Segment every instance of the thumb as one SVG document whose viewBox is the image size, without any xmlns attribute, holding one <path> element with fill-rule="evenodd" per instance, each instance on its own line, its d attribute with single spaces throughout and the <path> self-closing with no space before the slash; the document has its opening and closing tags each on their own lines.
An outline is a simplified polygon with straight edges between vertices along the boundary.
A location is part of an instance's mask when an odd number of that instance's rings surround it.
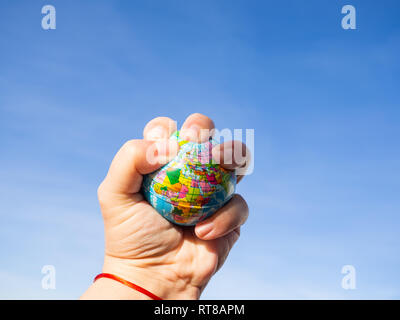
<svg viewBox="0 0 400 320">
<path fill-rule="evenodd" d="M 130 140 L 124 144 L 113 159 L 106 177 L 99 187 L 98 192 L 100 199 L 104 194 L 115 195 L 118 199 L 122 195 L 131 195 L 139 192 L 143 179 L 143 175 L 154 171 L 171 160 L 176 156 L 179 146 L 176 141 L 169 140 L 168 139 L 155 141 L 141 140 Z"/>
</svg>

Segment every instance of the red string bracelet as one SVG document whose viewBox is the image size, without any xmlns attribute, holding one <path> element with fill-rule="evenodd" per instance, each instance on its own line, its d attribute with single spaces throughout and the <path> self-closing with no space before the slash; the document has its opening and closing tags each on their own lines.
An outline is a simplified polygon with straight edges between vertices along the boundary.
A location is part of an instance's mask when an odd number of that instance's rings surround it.
<svg viewBox="0 0 400 320">
<path fill-rule="evenodd" d="M 123 284 L 137 291 L 138 291 L 154 300 L 163 300 L 163 299 L 155 295 L 143 288 L 133 283 L 123 279 L 115 275 L 107 273 L 102 273 L 98 275 L 97 275 L 94 280 L 93 282 L 101 278 L 108 278 L 114 280 Z"/>
</svg>

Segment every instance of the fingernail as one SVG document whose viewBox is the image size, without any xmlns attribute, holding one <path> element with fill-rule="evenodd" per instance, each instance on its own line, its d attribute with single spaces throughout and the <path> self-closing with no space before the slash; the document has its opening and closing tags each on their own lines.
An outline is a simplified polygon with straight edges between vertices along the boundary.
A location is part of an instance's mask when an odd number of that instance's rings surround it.
<svg viewBox="0 0 400 320">
<path fill-rule="evenodd" d="M 183 132 L 181 132 L 181 137 L 183 140 L 192 141 L 197 141 L 199 138 L 200 131 L 200 127 L 198 125 L 194 124 L 187 129 L 183 130 Z"/>
<path fill-rule="evenodd" d="M 167 133 L 165 129 L 161 126 L 156 126 L 149 131 L 146 136 L 147 140 L 152 140 L 150 141 L 157 140 L 167 139 Z"/>
<path fill-rule="evenodd" d="M 211 222 L 205 224 L 197 226 L 196 229 L 196 233 L 198 236 L 203 238 L 210 234 L 214 227 L 214 224 Z"/>
</svg>

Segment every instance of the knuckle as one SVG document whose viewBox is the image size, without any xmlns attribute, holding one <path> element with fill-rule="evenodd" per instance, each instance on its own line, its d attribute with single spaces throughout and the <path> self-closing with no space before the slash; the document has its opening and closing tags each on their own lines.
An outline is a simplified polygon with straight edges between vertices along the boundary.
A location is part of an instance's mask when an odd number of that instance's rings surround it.
<svg viewBox="0 0 400 320">
<path fill-rule="evenodd" d="M 100 184 L 97 189 L 97 196 L 100 203 L 101 205 L 104 202 L 105 198 L 104 181 L 101 183 Z"/>
<path fill-rule="evenodd" d="M 188 117 L 206 117 L 206 116 L 202 114 L 197 112 L 198 113 L 193 113 Z"/>
<path fill-rule="evenodd" d="M 136 151 L 137 141 L 138 140 L 127 140 L 129 141 L 125 142 L 121 149 L 126 153 L 129 155 L 127 156 L 134 156 Z"/>
<path fill-rule="evenodd" d="M 125 149 L 130 150 L 128 149 L 133 149 L 133 148 L 135 144 L 135 140 L 131 139 L 133 140 L 129 140 L 125 142 L 122 148 Z"/>
<path fill-rule="evenodd" d="M 112 200 L 111 200 L 109 192 L 106 189 L 106 184 L 104 180 L 98 187 L 97 190 L 98 201 L 100 206 L 103 219 L 105 219 L 107 218 L 107 214 L 106 213 L 112 204 Z"/>
<path fill-rule="evenodd" d="M 168 117 L 164 117 L 160 116 L 162 117 L 157 117 L 151 120 L 149 123 L 152 122 L 167 122 L 174 121 L 170 118 Z"/>
<path fill-rule="evenodd" d="M 242 209 L 241 212 L 242 210 L 241 214 L 243 218 L 243 220 L 242 225 L 247 220 L 249 213 L 249 207 L 245 199 L 240 194 L 236 194 L 235 196 Z"/>
<path fill-rule="evenodd" d="M 197 119 L 195 120 L 199 121 L 208 127 L 212 128 L 214 127 L 214 123 L 211 118 L 203 114 L 199 113 L 193 113 L 187 118 L 190 119 Z"/>
<path fill-rule="evenodd" d="M 156 126 L 161 126 L 167 129 L 171 128 L 176 129 L 176 122 L 172 119 L 168 117 L 156 117 L 147 123 L 143 131 L 143 133 L 144 135 L 148 133 L 148 131 L 152 129 Z"/>
<path fill-rule="evenodd" d="M 233 233 L 231 233 L 235 243 L 240 237 L 240 228 L 236 228 L 236 229 L 231 232 Z"/>
</svg>

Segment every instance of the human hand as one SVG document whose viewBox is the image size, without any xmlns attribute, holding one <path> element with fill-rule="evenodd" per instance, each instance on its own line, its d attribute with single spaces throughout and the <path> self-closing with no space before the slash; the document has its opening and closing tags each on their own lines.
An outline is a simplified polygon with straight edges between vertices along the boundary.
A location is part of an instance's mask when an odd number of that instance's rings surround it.
<svg viewBox="0 0 400 320">
<path fill-rule="evenodd" d="M 111 273 L 136 284 L 165 299 L 197 299 L 214 273 L 221 267 L 240 234 L 240 226 L 246 221 L 248 214 L 248 207 L 244 199 L 237 194 L 223 207 L 210 217 L 193 227 L 182 227 L 172 224 L 161 216 L 144 198 L 140 191 L 143 175 L 154 171 L 172 159 L 177 153 L 179 147 L 175 141 L 170 141 L 169 137 L 176 129 L 176 123 L 168 118 L 162 117 L 151 120 L 144 128 L 144 140 L 131 140 L 124 144 L 113 160 L 106 177 L 97 190 L 104 222 L 105 234 L 105 255 L 103 273 Z M 96 281 L 82 297 L 87 299 L 140 298 L 145 300 L 146 296 L 137 293 L 133 290 L 111 280 L 102 278 Z M 202 142 L 209 138 L 203 135 L 203 129 L 212 130 L 214 126 L 212 120 L 202 114 L 193 114 L 187 118 L 180 131 L 181 136 L 188 140 Z M 231 170 L 245 165 L 245 163 L 237 163 L 232 156 L 233 163 L 224 164 L 224 150 L 229 149 L 233 153 L 236 148 L 243 147 L 241 142 L 226 142 L 213 149 L 213 158 L 217 157 L 223 167 Z M 148 160 L 149 153 L 153 156 L 152 162 Z"/>
</svg>

